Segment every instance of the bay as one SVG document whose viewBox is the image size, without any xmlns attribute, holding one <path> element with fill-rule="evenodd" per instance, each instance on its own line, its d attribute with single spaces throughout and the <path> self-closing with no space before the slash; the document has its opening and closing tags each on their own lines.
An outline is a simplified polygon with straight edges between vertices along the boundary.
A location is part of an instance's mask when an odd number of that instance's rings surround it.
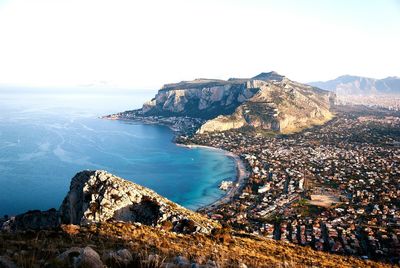
<svg viewBox="0 0 400 268">
<path fill-rule="evenodd" d="M 218 151 L 201 148 L 190 149 L 178 146 L 172 142 L 173 133 L 168 127 L 130 122 L 99 119 L 99 116 L 140 107 L 143 101 L 150 99 L 154 92 L 81 93 L 65 93 L 43 92 L 37 93 L 28 91 L 22 93 L 8 92 L 0 93 L 0 215 L 14 215 L 32 209 L 41 209 L 58 208 L 67 192 L 71 178 L 78 172 L 85 169 L 102 169 L 152 189 L 164 196 L 190 209 L 194 209 L 212 202 L 222 196 L 223 192 L 217 188 L 221 180 L 235 177 L 235 164 L 233 160 Z"/>
</svg>

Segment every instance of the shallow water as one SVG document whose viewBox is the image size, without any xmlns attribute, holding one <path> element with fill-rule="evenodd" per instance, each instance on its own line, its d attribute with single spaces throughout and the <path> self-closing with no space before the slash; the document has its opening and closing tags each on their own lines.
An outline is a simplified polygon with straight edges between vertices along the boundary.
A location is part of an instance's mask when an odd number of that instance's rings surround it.
<svg viewBox="0 0 400 268">
<path fill-rule="evenodd" d="M 69 187 L 70 179 L 79 171 L 85 169 L 104 169 L 114 174 L 150 188 L 183 206 L 193 209 L 212 202 L 224 193 L 217 188 L 220 180 L 235 177 L 235 162 L 220 152 L 201 148 L 189 149 L 177 146 L 171 142 L 174 134 L 167 127 L 128 122 L 104 120 L 97 118 L 102 115 L 139 107 L 143 101 L 150 98 L 155 92 L 100 94 L 90 94 L 0 93 L 0 215 L 7 214 L 12 215 L 31 209 L 39 209 L 58 208 Z"/>
</svg>

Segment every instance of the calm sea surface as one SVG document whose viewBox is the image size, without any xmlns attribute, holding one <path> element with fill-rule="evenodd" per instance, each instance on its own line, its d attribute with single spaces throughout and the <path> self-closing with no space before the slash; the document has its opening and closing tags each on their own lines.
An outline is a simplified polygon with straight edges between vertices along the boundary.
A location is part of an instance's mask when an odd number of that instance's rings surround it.
<svg viewBox="0 0 400 268">
<path fill-rule="evenodd" d="M 189 149 L 177 146 L 171 142 L 174 134 L 166 127 L 129 122 L 111 121 L 97 118 L 102 115 L 140 107 L 144 100 L 150 99 L 154 92 L 143 93 L 87 94 L 9 93 L 0 93 L 0 216 L 5 214 L 12 215 L 31 209 L 41 209 L 58 208 L 69 188 L 70 179 L 79 171 L 86 169 L 102 169 L 147 187 L 188 208 L 194 209 L 218 199 L 223 194 L 217 187 L 222 179 L 235 177 L 235 162 L 219 152 L 206 149 Z"/>
</svg>

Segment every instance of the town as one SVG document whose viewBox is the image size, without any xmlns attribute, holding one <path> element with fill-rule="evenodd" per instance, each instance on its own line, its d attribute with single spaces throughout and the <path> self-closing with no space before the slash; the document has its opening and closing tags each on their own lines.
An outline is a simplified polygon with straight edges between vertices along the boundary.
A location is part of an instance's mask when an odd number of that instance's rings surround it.
<svg viewBox="0 0 400 268">
<path fill-rule="evenodd" d="M 338 94 L 336 102 L 342 105 L 362 105 L 366 106 L 373 107 L 385 108 L 390 110 L 399 111 L 400 109 L 400 97 L 395 94 L 391 95 L 391 94 L 364 95 L 342 95 Z"/>
<path fill-rule="evenodd" d="M 135 121 L 147 124 L 152 124 L 163 125 L 169 127 L 177 135 L 193 135 L 196 131 L 205 121 L 204 119 L 188 117 L 189 116 L 172 116 L 148 115 L 144 116 L 141 109 L 137 110 L 133 110 L 104 116 L 100 118 L 111 120 L 126 120 Z"/>
<path fill-rule="evenodd" d="M 231 201 L 202 209 L 201 211 L 233 228 L 287 242 L 311 247 L 315 249 L 340 254 L 356 255 L 365 258 L 398 262 L 400 257 L 400 184 L 400 120 L 399 113 L 385 109 L 360 106 L 338 106 L 335 118 L 326 124 L 291 135 L 278 135 L 266 132 L 257 132 L 250 129 L 180 136 L 176 139 L 177 143 L 206 145 L 226 150 L 240 156 L 247 166 L 250 174 Z"/>
</svg>

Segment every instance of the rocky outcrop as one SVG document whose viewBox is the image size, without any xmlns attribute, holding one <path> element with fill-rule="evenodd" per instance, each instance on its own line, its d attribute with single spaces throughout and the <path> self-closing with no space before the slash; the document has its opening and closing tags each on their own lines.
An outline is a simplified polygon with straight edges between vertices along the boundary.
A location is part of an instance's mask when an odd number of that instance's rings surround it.
<svg viewBox="0 0 400 268">
<path fill-rule="evenodd" d="M 143 105 L 141 112 L 144 116 L 181 116 L 198 117 L 208 120 L 199 128 L 198 133 L 217 131 L 222 131 L 250 126 L 259 129 L 283 133 L 290 133 L 318 124 L 322 124 L 331 119 L 333 115 L 330 110 L 334 94 L 314 87 L 295 82 L 275 72 L 260 74 L 252 78 L 246 79 L 238 79 L 232 78 L 226 81 L 222 80 L 200 79 L 165 85 L 152 100 Z"/>
<path fill-rule="evenodd" d="M 59 211 L 62 223 L 67 224 L 77 224 L 79 225 L 96 222 L 103 222 L 111 220 L 140 223 L 152 226 L 168 226 L 168 228 L 178 232 L 191 233 L 196 232 L 209 233 L 217 224 L 201 215 L 193 212 L 182 207 L 161 196 L 149 189 L 115 176 L 104 171 L 84 171 L 79 173 L 72 179 L 70 189 L 61 206 Z"/>
<path fill-rule="evenodd" d="M 209 233 L 215 228 L 219 228 L 219 224 L 202 215 L 184 208 L 149 189 L 115 176 L 105 171 L 81 171 L 72 178 L 69 192 L 64 199 L 59 210 L 53 209 L 46 211 L 34 210 L 9 218 L 0 218 L 0 231 L 9 232 L 32 230 L 60 229 L 71 235 L 80 234 L 80 227 L 94 223 L 116 221 L 143 224 L 181 233 Z"/>
<path fill-rule="evenodd" d="M 246 125 L 247 123 L 244 117 L 243 118 L 243 113 L 242 108 L 237 108 L 237 110 L 231 115 L 226 115 L 228 116 L 221 115 L 211 120 L 206 121 L 200 128 L 197 133 L 201 133 L 217 131 L 220 132 L 232 129 L 237 129 L 242 127 Z"/>
</svg>

